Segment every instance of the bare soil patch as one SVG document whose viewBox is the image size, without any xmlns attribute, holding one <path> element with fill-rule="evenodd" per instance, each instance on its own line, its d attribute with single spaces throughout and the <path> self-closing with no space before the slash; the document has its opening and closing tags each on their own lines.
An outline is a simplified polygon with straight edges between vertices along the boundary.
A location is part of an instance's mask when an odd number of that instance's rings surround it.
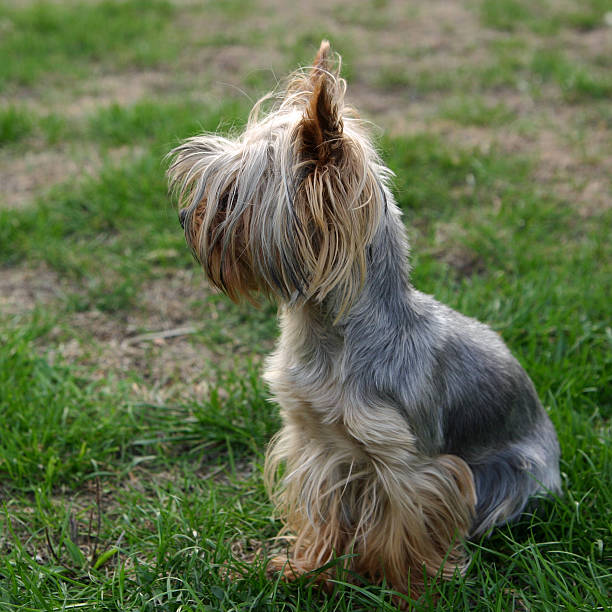
<svg viewBox="0 0 612 612">
<path fill-rule="evenodd" d="M 40 348 L 52 362 L 59 360 L 82 369 L 96 380 L 117 381 L 131 375 L 142 383 L 134 383 L 131 390 L 140 400 L 160 403 L 173 399 L 192 399 L 205 396 L 220 366 L 234 366 L 236 362 L 245 359 L 258 361 L 261 355 L 253 354 L 251 347 L 242 345 L 237 339 L 232 345 L 215 346 L 210 340 L 198 335 L 207 321 L 202 320 L 202 310 L 193 304 L 194 299 L 203 300 L 212 293 L 201 273 L 195 266 L 193 270 L 181 270 L 162 273 L 141 290 L 137 308 L 121 313 L 107 313 L 96 309 L 79 312 L 67 312 L 40 344 Z M 18 293 L 13 301 L 16 307 L 22 294 Z M 51 307 L 51 300 L 61 296 L 53 295 L 46 302 Z M 46 298 L 46 294 L 37 294 L 37 300 Z"/>
<path fill-rule="evenodd" d="M 612 55 L 612 26 L 607 25 L 602 22 L 601 27 L 588 31 L 580 31 L 568 30 L 561 33 L 564 48 L 571 58 L 580 61 L 589 60 L 597 63 L 604 62 L 610 67 Z"/>
<path fill-rule="evenodd" d="M 35 269 L 26 267 L 4 268 L 0 267 L 0 314 L 10 316 L 25 314 L 29 313 L 36 307 L 45 305 L 64 297 L 68 284 L 65 280 L 60 279 L 56 274 L 45 266 L 40 266 Z"/>
<path fill-rule="evenodd" d="M 202 373 L 213 354 L 210 349 L 193 339 L 193 333 L 189 329 L 198 330 L 198 321 L 194 320 L 190 302 L 194 295 L 210 292 L 203 280 L 195 271 L 180 271 L 155 280 L 142 290 L 137 308 L 121 314 L 106 313 L 96 309 L 67 314 L 49 334 L 44 347 L 52 361 L 58 358 L 81 367 L 94 368 L 94 379 L 113 379 L 131 373 L 146 381 L 147 389 L 134 387 L 134 391 L 146 393 L 148 401 L 161 401 L 173 392 L 169 388 L 178 381 L 182 383 L 190 396 L 202 389 L 196 388 Z M 186 333 L 166 338 L 162 334 L 156 338 L 137 340 L 143 332 L 161 332 L 179 328 L 185 329 Z"/>
<path fill-rule="evenodd" d="M 15 156 L 10 152 L 0 151 L 0 183 L 2 187 L 0 194 L 0 207 L 11 209 L 18 209 L 31 204 L 37 197 L 42 197 L 54 186 L 69 181 L 77 182 L 97 174 L 107 159 L 116 164 L 127 157 L 136 158 L 142 154 L 142 149 L 138 147 L 118 147 L 102 153 L 99 148 L 91 143 L 78 143 L 71 145 L 64 145 L 48 149 L 42 148 L 27 151 L 21 155 Z"/>
<path fill-rule="evenodd" d="M 204 373 L 218 357 L 210 347 L 198 340 L 189 329 L 197 330 L 200 324 L 190 304 L 194 295 L 206 295 L 211 292 L 197 270 L 177 272 L 154 281 L 142 291 L 139 308 L 119 316 L 95 310 L 80 312 L 67 312 L 60 316 L 56 325 L 38 344 L 39 349 L 53 362 L 59 360 L 89 371 L 94 368 L 94 378 L 115 380 L 128 373 L 136 374 L 147 382 L 147 388 L 134 387 L 134 391 L 152 401 L 162 401 L 175 394 L 177 382 L 184 397 L 202 396 L 207 390 Z M 17 322 L 21 316 L 26 316 L 36 308 L 42 308 L 50 312 L 61 312 L 61 305 L 69 294 L 79 292 L 77 288 L 43 265 L 36 268 L 0 268 L 0 314 Z M 155 333 L 178 328 L 186 329 L 186 333 L 167 338 L 162 337 L 133 341 L 143 330 Z"/>
<path fill-rule="evenodd" d="M 28 151 L 22 156 L 14 157 L 3 152 L 0 156 L 0 182 L 2 186 L 2 191 L 0 195 L 0 205 L 7 208 L 19 208 L 25 205 L 36 196 L 42 194 L 52 186 L 63 181 L 72 176 L 86 172 L 86 168 L 92 169 L 99 164 L 99 160 L 94 161 L 92 157 L 85 156 L 79 161 L 72 156 L 61 150 L 47 150 Z"/>
<path fill-rule="evenodd" d="M 72 94 L 64 100 L 59 97 L 56 101 L 57 109 L 61 109 L 64 114 L 70 117 L 82 116 L 93 111 L 98 108 L 115 104 L 122 106 L 127 106 L 146 98 L 155 99 L 162 95 L 171 88 L 172 76 L 167 72 L 159 70 L 148 70 L 146 71 L 130 71 L 113 74 L 104 74 L 79 84 L 76 94 Z"/>
</svg>

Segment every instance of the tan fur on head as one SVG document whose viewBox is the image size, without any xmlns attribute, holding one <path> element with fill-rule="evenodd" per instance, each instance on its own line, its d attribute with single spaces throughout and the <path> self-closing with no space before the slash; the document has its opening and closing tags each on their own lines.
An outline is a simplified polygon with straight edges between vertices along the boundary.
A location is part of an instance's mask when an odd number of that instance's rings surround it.
<svg viewBox="0 0 612 612">
<path fill-rule="evenodd" d="M 384 209 L 383 183 L 390 174 L 381 164 L 362 123 L 344 103 L 345 81 L 338 76 L 340 61 L 332 72 L 329 43 L 323 42 L 311 71 L 294 74 L 276 107 L 264 117 L 260 117 L 260 109 L 267 96 L 254 107 L 244 134 L 235 141 L 212 135 L 193 137 L 171 152 L 174 158 L 169 170 L 170 183 L 179 193 L 179 206 L 186 211 L 185 236 L 213 284 L 235 299 L 256 292 L 268 293 L 293 304 L 330 299 L 329 308 L 338 319 L 354 301 L 364 281 L 366 273 L 365 255 Z"/>
</svg>

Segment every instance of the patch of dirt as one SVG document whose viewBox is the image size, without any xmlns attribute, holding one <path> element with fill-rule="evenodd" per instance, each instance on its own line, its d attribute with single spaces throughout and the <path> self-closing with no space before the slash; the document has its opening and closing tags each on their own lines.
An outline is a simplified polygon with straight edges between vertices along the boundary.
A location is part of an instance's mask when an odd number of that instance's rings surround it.
<svg viewBox="0 0 612 612">
<path fill-rule="evenodd" d="M 69 313 L 51 332 L 45 342 L 48 358 L 52 361 L 58 358 L 85 368 L 94 367 L 94 379 L 102 379 L 135 373 L 147 382 L 147 389 L 134 388 L 134 392 L 146 394 L 146 401 L 162 401 L 166 399 L 169 386 L 180 380 L 190 396 L 204 392 L 205 388 L 199 386 L 203 378 L 202 373 L 212 356 L 211 349 L 191 339 L 197 328 L 198 322 L 193 320 L 189 302 L 197 293 L 208 292 L 201 275 L 196 279 L 196 272 L 179 271 L 171 276 L 154 280 L 142 292 L 139 308 L 119 316 L 97 310 Z M 177 335 L 163 336 L 169 330 L 177 330 Z M 149 336 L 142 334 L 143 330 L 153 333 Z"/>
<path fill-rule="evenodd" d="M 362 82 L 348 86 L 346 100 L 349 105 L 355 107 L 361 117 L 372 121 L 376 128 L 374 132 L 385 132 L 392 136 L 411 135 L 425 130 L 432 114 L 432 107 L 431 103 L 420 101 L 409 101 L 402 92 L 396 91 L 383 92 L 378 88 L 374 88 Z"/>
<path fill-rule="evenodd" d="M 441 120 L 430 121 L 427 125 L 428 130 L 469 149 L 474 148 L 486 153 L 492 148 L 515 155 L 522 155 L 532 160 L 535 166 L 533 177 L 541 188 L 551 192 L 575 207 L 579 214 L 584 218 L 598 215 L 612 207 L 612 152 L 604 134 L 598 134 L 586 141 L 573 142 L 571 135 L 575 118 L 559 108 L 542 104 L 534 111 L 540 114 L 537 131 L 521 132 L 512 123 L 496 128 L 458 125 L 451 121 Z"/>
<path fill-rule="evenodd" d="M 52 186 L 81 171 L 80 163 L 71 157 L 59 151 L 47 150 L 40 151 L 29 151 L 20 157 L 9 157 L 3 152 L 0 156 L 0 182 L 3 187 L 0 196 L 0 206 L 7 208 L 20 208 L 32 199 L 35 195 L 39 195 Z"/>
<path fill-rule="evenodd" d="M 58 101 L 58 105 L 62 104 L 61 108 L 63 113 L 69 117 L 83 116 L 99 108 L 116 104 L 122 106 L 128 106 L 146 98 L 154 99 L 168 90 L 171 86 L 172 76 L 166 72 L 149 70 L 102 75 L 79 84 L 78 93 L 70 96 L 68 104 L 64 105 L 65 101 Z"/>
<path fill-rule="evenodd" d="M 434 242 L 435 244 L 433 252 L 434 256 L 448 265 L 453 269 L 458 277 L 468 277 L 482 273 L 487 269 L 484 261 L 480 255 L 465 245 L 461 243 L 462 236 L 465 236 L 465 229 L 456 224 L 438 222 L 436 228 Z"/>
<path fill-rule="evenodd" d="M 95 309 L 79 312 L 67 312 L 60 317 L 57 324 L 39 343 L 38 348 L 51 363 L 60 360 L 86 372 L 96 380 L 119 380 L 133 374 L 144 382 L 132 386 L 132 393 L 142 401 L 161 403 L 171 400 L 197 399 L 207 395 L 211 379 L 216 378 L 219 366 L 234 367 L 236 360 L 247 358 L 256 362 L 262 355 L 254 355 L 250 347 L 230 346 L 215 347 L 209 339 L 203 339 L 197 335 L 206 321 L 199 320 L 202 310 L 193 306 L 193 299 L 203 300 L 212 293 L 200 270 L 194 269 L 165 272 L 145 286 L 140 293 L 138 308 L 120 314 L 106 313 Z M 9 318 L 25 316 L 37 307 L 58 312 L 67 296 L 79 292 L 77 288 L 44 266 L 34 269 L 22 267 L 0 268 L 0 314 Z"/>
<path fill-rule="evenodd" d="M 203 339 L 197 335 L 206 322 L 198 319 L 202 309 L 194 309 L 192 300 L 206 298 L 211 292 L 201 272 L 195 268 L 191 270 L 181 270 L 164 273 L 144 287 L 140 294 L 138 307 L 125 313 L 115 314 L 92 310 L 67 314 L 45 339 L 41 348 L 51 362 L 59 359 L 85 370 L 97 380 L 117 380 L 133 374 L 142 380 L 142 384 L 133 383 L 132 391 L 139 400 L 160 403 L 173 399 L 183 400 L 200 398 L 208 393 L 210 380 L 216 378 L 219 366 L 234 367 L 236 360 L 242 359 L 242 353 L 247 353 L 249 359 L 259 360 L 249 347 L 231 346 L 215 347 L 209 339 Z"/>
<path fill-rule="evenodd" d="M 68 284 L 45 266 L 41 266 L 36 269 L 23 267 L 5 268 L 0 267 L 0 314 L 10 316 L 29 313 L 36 307 L 61 299 L 65 296 Z"/>
<path fill-rule="evenodd" d="M 98 74 L 78 82 L 72 89 L 48 84 L 40 91 L 36 88 L 21 90 L 10 98 L 5 94 L 0 95 L 0 104 L 8 105 L 15 102 L 15 97 L 20 106 L 42 115 L 56 113 L 70 119 L 79 118 L 99 108 L 113 104 L 129 105 L 146 98 L 154 98 L 164 94 L 172 86 L 173 74 L 160 70 L 134 70 L 108 74 Z"/>
<path fill-rule="evenodd" d="M 192 318 L 193 312 L 189 305 L 194 296 L 210 294 L 199 270 L 177 272 L 170 276 L 153 281 L 142 293 L 140 308 L 122 317 L 95 310 L 66 313 L 39 346 L 51 362 L 57 359 L 88 369 L 94 366 L 96 379 L 114 378 L 133 371 L 147 381 L 147 388 L 134 388 L 135 392 L 149 400 L 162 401 L 175 392 L 172 387 L 179 383 L 184 396 L 193 398 L 206 393 L 208 384 L 204 373 L 215 357 L 211 348 L 192 338 L 200 323 Z M 0 314 L 10 318 L 28 314 L 38 306 L 56 311 L 67 295 L 79 290 L 43 265 L 36 269 L 22 267 L 0 268 Z M 169 330 L 179 330 L 177 335 L 166 338 L 162 333 Z M 143 329 L 154 333 L 150 338 L 140 333 Z"/>
<path fill-rule="evenodd" d="M 564 45 L 565 50 L 571 58 L 582 63 L 585 58 L 595 62 L 606 61 L 609 68 L 612 55 L 612 27 L 604 24 L 602 20 L 602 26 L 588 31 L 572 30 L 562 31 L 561 35 Z"/>
<path fill-rule="evenodd" d="M 116 163 L 129 156 L 136 157 L 142 154 L 142 149 L 135 147 L 121 147 L 111 150 L 104 156 L 94 144 L 79 144 L 74 146 L 63 145 L 57 148 L 26 151 L 22 156 L 15 156 L 5 151 L 0 151 L 0 183 L 2 187 L 0 194 L 0 207 L 12 209 L 21 208 L 31 203 L 35 198 L 43 195 L 53 186 L 68 181 L 78 181 L 95 174 L 99 171 L 107 156 L 111 162 Z"/>
<path fill-rule="evenodd" d="M 409 3 L 395 2 L 389 3 L 390 19 L 390 29 L 377 40 L 377 45 L 397 55 L 415 59 L 420 58 L 431 59 L 438 55 L 447 61 L 452 61 L 459 56 L 471 55 L 475 53 L 484 53 L 480 43 L 491 38 L 495 35 L 479 26 L 477 16 L 462 3 L 443 0 L 431 0 L 426 7 L 422 5 L 417 8 L 402 6 Z M 378 49 L 371 55 L 375 58 L 378 54 Z"/>
</svg>

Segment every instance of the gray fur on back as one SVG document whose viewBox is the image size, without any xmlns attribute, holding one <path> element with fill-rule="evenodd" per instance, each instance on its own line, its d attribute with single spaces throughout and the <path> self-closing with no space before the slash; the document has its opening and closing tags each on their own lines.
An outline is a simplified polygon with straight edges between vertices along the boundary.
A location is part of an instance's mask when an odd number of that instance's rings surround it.
<svg viewBox="0 0 612 612">
<path fill-rule="evenodd" d="M 300 360 L 293 365 L 296 383 L 326 379 L 333 368 L 338 383 L 352 394 L 376 405 L 375 397 L 386 405 L 395 406 L 416 436 L 420 451 L 431 456 L 447 453 L 458 455 L 468 463 L 474 474 L 478 502 L 472 535 L 481 534 L 493 525 L 517 517 L 534 494 L 556 492 L 560 490 L 559 447 L 554 429 L 538 398 L 531 380 L 497 334 L 487 326 L 455 311 L 413 288 L 409 281 L 408 248 L 401 216 L 391 194 L 386 190 L 386 208 L 368 254 L 368 273 L 361 295 L 340 324 L 333 325 L 333 299 L 319 307 L 310 305 L 299 315 L 308 317 L 302 346 L 293 346 Z"/>
</svg>

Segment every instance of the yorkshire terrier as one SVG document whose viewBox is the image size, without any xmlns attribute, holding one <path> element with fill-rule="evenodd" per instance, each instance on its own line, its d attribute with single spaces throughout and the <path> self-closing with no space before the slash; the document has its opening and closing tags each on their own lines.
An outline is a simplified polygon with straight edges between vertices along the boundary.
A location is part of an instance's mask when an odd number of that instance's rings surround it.
<svg viewBox="0 0 612 612">
<path fill-rule="evenodd" d="M 341 555 L 347 570 L 412 594 L 427 576 L 449 577 L 467 566 L 462 540 L 486 534 L 492 527 L 516 519 L 534 496 L 560 491 L 559 447 L 554 427 L 538 399 L 531 380 L 496 333 L 482 323 L 461 315 L 410 285 L 406 231 L 390 188 L 392 172 L 382 163 L 364 123 L 344 102 L 346 83 L 340 76 L 340 58 L 331 61 L 329 42 L 323 41 L 311 69 L 294 74 L 269 113 L 261 113 L 263 98 L 254 106 L 244 133 L 234 140 L 209 133 L 191 138 L 170 152 L 169 184 L 178 193 L 180 221 L 191 249 L 213 285 L 235 300 L 261 292 L 279 301 L 281 335 L 276 349 L 267 362 L 265 377 L 281 410 L 283 427 L 268 445 L 264 476 L 285 527 L 282 533 L 292 540 L 287 566 L 297 574 L 317 569 Z"/>
</svg>

